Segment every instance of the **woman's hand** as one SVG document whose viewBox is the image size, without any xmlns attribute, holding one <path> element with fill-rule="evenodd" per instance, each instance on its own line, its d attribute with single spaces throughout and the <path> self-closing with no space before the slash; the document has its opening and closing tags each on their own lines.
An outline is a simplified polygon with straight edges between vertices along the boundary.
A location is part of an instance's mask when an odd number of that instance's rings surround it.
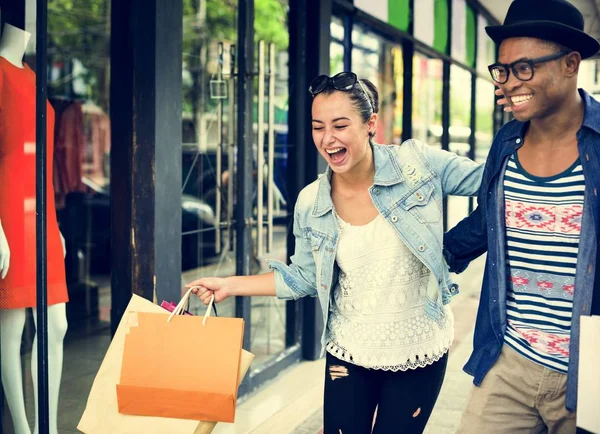
<svg viewBox="0 0 600 434">
<path fill-rule="evenodd" d="M 228 279 L 224 278 L 209 277 L 203 278 L 191 282 L 184 287 L 187 289 L 193 288 L 192 293 L 196 294 L 206 306 L 209 303 L 211 295 L 215 295 L 215 303 L 218 303 L 230 296 L 226 283 Z"/>
<path fill-rule="evenodd" d="M 501 89 L 500 88 L 496 88 L 495 92 L 494 92 L 496 96 L 500 96 L 501 97 L 497 102 L 498 105 L 503 106 L 503 110 L 506 112 L 512 112 L 512 109 L 507 98 L 504 95 Z"/>
</svg>

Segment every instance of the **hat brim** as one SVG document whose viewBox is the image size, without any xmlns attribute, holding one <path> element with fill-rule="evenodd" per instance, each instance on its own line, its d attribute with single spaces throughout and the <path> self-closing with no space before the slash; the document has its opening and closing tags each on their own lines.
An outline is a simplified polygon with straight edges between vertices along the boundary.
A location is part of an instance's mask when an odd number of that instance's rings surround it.
<svg viewBox="0 0 600 434">
<path fill-rule="evenodd" d="M 515 24 L 507 25 L 488 26 L 485 28 L 487 33 L 494 42 L 499 45 L 506 39 L 516 37 L 531 37 L 551 41 L 565 46 L 579 52 L 584 60 L 597 54 L 600 49 L 600 43 L 594 38 L 586 33 L 560 23 L 549 21 L 524 21 Z"/>
</svg>

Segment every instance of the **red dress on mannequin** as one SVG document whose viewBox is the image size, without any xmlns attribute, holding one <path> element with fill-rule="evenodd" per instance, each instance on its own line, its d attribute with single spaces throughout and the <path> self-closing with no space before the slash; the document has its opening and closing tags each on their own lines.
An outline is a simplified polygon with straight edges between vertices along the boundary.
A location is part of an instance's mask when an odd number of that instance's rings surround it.
<svg viewBox="0 0 600 434">
<path fill-rule="evenodd" d="M 26 65 L 21 69 L 0 56 L 0 218 L 10 249 L 10 266 L 5 279 L 0 279 L 0 309 L 36 307 L 36 172 L 35 168 L 36 154 L 36 107 L 36 74 Z M 48 304 L 52 305 L 68 301 L 62 245 L 56 217 L 53 184 L 53 160 L 54 112 L 49 102 L 47 108 L 47 246 Z"/>
</svg>

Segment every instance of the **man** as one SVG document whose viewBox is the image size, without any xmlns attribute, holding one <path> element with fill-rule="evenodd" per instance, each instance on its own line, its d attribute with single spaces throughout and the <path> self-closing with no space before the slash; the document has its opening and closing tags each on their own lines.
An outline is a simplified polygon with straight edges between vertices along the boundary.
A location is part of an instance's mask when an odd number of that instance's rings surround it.
<svg viewBox="0 0 600 434">
<path fill-rule="evenodd" d="M 476 210 L 447 234 L 444 241 L 446 258 L 452 271 L 461 272 L 472 259 L 488 251 L 474 338 L 473 352 L 464 369 L 473 376 L 475 387 L 458 433 L 573 433 L 577 429 L 575 421 L 580 315 L 600 314 L 600 267 L 597 249 L 600 232 L 598 193 L 600 186 L 600 105 L 584 91 L 577 89 L 577 76 L 581 60 L 597 54 L 600 44 L 583 31 L 583 15 L 565 0 L 515 0 L 510 7 L 503 25 L 486 27 L 487 34 L 499 45 L 498 63 L 489 66 L 491 75 L 516 118 L 504 126 L 496 135 L 486 164 Z"/>
</svg>

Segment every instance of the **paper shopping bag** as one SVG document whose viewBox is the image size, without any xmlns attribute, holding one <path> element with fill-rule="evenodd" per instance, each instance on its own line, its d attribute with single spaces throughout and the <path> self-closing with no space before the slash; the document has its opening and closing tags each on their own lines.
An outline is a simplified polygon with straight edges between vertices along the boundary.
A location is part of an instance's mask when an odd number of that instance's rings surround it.
<svg viewBox="0 0 600 434">
<path fill-rule="evenodd" d="M 217 422 L 202 422 L 180 419 L 126 415 L 118 412 L 118 405 L 115 389 L 120 377 L 126 331 L 128 327 L 129 316 L 138 312 L 148 312 L 161 313 L 166 317 L 170 316 L 163 308 L 137 295 L 133 295 L 113 338 L 92 386 L 84 413 L 78 425 L 78 430 L 86 434 L 104 434 L 108 433 L 131 434 L 143 433 L 148 434 L 211 434 Z M 239 382 L 244 377 L 255 356 L 243 349 L 239 373 Z M 180 350 L 185 351 L 185 347 Z"/>
<path fill-rule="evenodd" d="M 579 361 L 578 388 L 577 419 L 577 426 L 593 433 L 600 433 L 600 376 L 598 376 L 597 371 L 600 364 L 600 316 L 581 316 L 580 340 Z"/>
<path fill-rule="evenodd" d="M 205 325 L 203 317 L 189 316 L 176 316 L 168 323 L 164 314 L 141 313 L 130 316 L 129 331 L 126 337 L 120 381 L 117 387 L 119 411 L 124 414 L 165 417 L 210 421 L 233 422 L 235 417 L 238 377 L 243 337 L 244 323 L 241 318 L 208 318 Z"/>
</svg>

